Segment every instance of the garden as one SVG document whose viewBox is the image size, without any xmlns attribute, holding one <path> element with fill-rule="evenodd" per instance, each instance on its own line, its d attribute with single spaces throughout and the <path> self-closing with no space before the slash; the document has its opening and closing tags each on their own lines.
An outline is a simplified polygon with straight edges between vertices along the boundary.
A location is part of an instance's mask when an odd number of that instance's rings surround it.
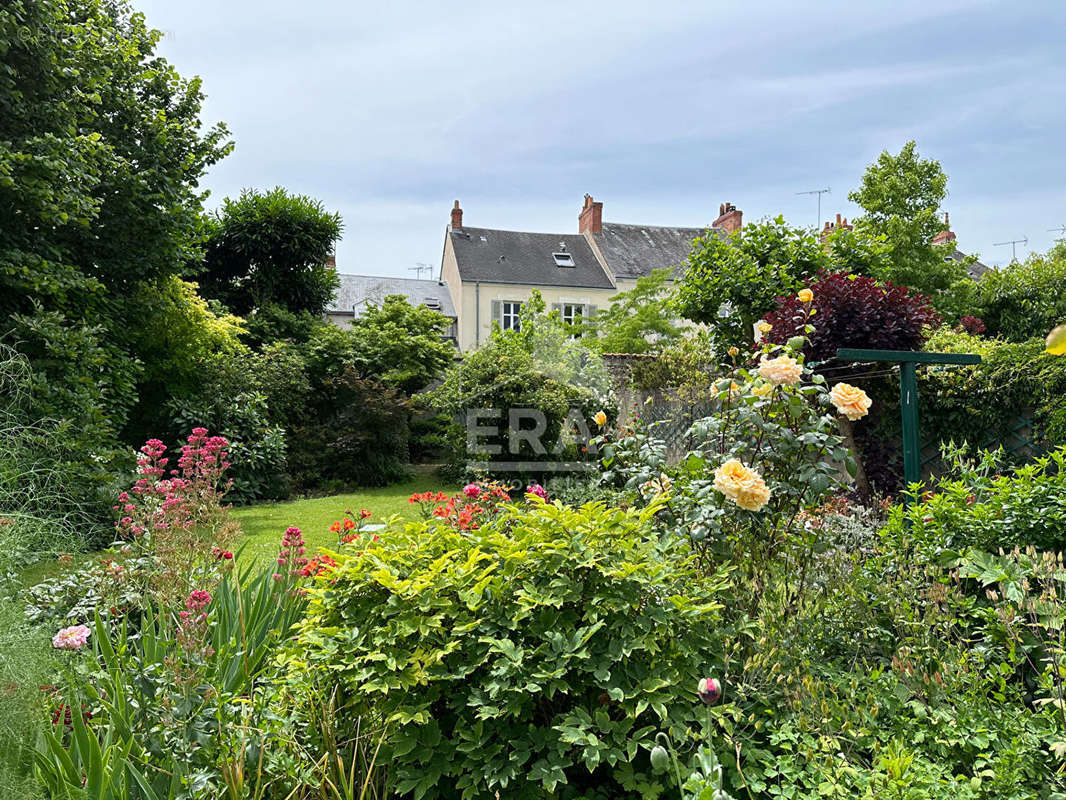
<svg viewBox="0 0 1066 800">
<path fill-rule="evenodd" d="M 390 296 L 342 330 L 323 319 L 337 279 L 327 260 L 342 230 L 340 216 L 286 189 L 249 190 L 210 209 L 197 181 L 233 147 L 227 129 L 201 123 L 202 88 L 154 54 L 159 35 L 125 1 L 15 0 L 0 10 L 0 618 L 0 789 L 12 798 L 108 800 L 458 800 L 462 798 L 733 800 L 841 798 L 1066 800 L 1066 295 L 1066 246 L 973 278 L 938 240 L 947 176 L 911 144 L 872 163 L 851 196 L 864 215 L 825 237 L 777 218 L 697 239 L 683 271 L 655 270 L 593 318 L 566 323 L 535 294 L 514 327 L 457 360 L 440 314 Z M 980 355 L 980 363 L 920 369 L 921 481 L 904 481 L 898 368 L 837 357 L 839 349 Z M 491 408 L 536 421 L 535 431 L 486 428 L 473 412 Z M 623 355 L 630 366 L 622 378 L 607 363 Z"/>
</svg>

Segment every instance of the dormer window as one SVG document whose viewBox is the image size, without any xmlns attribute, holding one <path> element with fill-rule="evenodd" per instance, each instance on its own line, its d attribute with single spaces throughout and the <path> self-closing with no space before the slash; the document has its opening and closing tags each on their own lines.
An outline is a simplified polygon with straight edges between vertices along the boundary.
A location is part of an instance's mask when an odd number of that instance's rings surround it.
<svg viewBox="0 0 1066 800">
<path fill-rule="evenodd" d="M 556 265 L 560 267 L 574 267 L 575 263 L 572 255 L 567 252 L 554 252 L 552 255 Z"/>
</svg>

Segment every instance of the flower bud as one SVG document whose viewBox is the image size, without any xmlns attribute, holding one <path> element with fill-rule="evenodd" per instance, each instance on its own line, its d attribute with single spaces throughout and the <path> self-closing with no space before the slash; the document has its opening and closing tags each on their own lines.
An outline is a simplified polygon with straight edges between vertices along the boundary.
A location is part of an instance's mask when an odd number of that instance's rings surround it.
<svg viewBox="0 0 1066 800">
<path fill-rule="evenodd" d="M 721 699 L 722 693 L 722 687 L 720 681 L 715 678 L 702 678 L 699 682 L 697 691 L 702 701 L 708 705 L 712 705 L 716 703 Z"/>
<path fill-rule="evenodd" d="M 662 745 L 657 745 L 650 751 L 650 756 L 651 764 L 656 773 L 663 773 L 669 768 L 669 758 L 667 750 Z"/>
</svg>

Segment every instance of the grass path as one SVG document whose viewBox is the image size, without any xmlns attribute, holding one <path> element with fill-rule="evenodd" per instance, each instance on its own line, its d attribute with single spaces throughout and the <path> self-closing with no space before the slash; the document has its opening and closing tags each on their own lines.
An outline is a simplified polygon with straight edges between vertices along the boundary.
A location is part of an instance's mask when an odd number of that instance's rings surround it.
<svg viewBox="0 0 1066 800">
<path fill-rule="evenodd" d="M 370 523 L 383 522 L 395 513 L 409 519 L 416 518 L 415 510 L 407 501 L 412 493 L 426 491 L 449 491 L 448 487 L 441 486 L 436 478 L 418 477 L 410 481 L 378 489 L 368 489 L 353 493 L 295 501 L 266 503 L 234 509 L 231 516 L 240 521 L 245 534 L 239 545 L 243 545 L 245 561 L 249 555 L 266 560 L 275 555 L 282 536 L 287 527 L 294 526 L 301 528 L 310 555 L 320 547 L 333 547 L 338 539 L 328 528 L 334 521 L 342 519 L 344 512 L 350 510 L 356 513 L 365 508 L 372 512 Z"/>
</svg>

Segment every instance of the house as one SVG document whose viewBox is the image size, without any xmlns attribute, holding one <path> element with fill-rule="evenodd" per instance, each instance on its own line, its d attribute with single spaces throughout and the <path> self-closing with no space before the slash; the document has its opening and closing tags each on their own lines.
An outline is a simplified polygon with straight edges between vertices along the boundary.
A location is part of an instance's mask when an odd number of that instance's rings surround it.
<svg viewBox="0 0 1066 800">
<path fill-rule="evenodd" d="M 955 243 L 957 236 L 950 228 L 949 215 L 946 211 L 944 217 L 945 229 L 936 235 L 932 240 L 934 244 Z M 972 262 L 966 267 L 971 278 L 978 280 L 985 274 L 990 271 L 990 267 L 973 258 Z M 959 262 L 965 261 L 971 258 L 956 248 L 944 259 Z"/>
<path fill-rule="evenodd" d="M 654 268 L 681 266 L 689 255 L 695 238 L 709 234 L 706 228 L 653 226 L 604 222 L 603 204 L 586 195 L 578 217 L 577 233 L 537 233 L 465 226 L 459 201 L 455 201 L 444 243 L 439 281 L 448 287 L 458 320 L 458 345 L 463 352 L 487 340 L 495 323 L 504 329 L 517 328 L 521 306 L 537 289 L 550 308 L 558 311 L 565 322 L 591 317 L 616 294 L 633 288 L 638 278 L 650 274 Z M 730 204 L 723 204 L 708 231 L 722 237 L 742 226 L 742 212 Z"/>
<path fill-rule="evenodd" d="M 342 328 L 348 328 L 354 319 L 361 316 L 369 304 L 381 306 L 385 298 L 391 295 L 400 295 L 406 297 L 409 303 L 415 306 L 422 305 L 447 317 L 451 323 L 446 334 L 449 339 L 456 341 L 458 325 L 456 313 L 449 290 L 441 281 L 374 276 L 339 274 L 340 284 L 329 305 L 326 313 L 330 322 Z"/>
</svg>

